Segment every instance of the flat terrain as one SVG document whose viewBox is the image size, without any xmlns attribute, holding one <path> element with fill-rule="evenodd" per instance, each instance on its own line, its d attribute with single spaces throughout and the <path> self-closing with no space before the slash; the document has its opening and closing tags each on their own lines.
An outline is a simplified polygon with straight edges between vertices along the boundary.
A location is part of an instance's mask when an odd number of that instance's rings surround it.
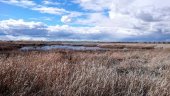
<svg viewBox="0 0 170 96">
<path fill-rule="evenodd" d="M 9 42 L 1 41 L 0 44 L 0 96 L 66 96 L 170 96 L 170 44 L 146 43 L 123 43 L 101 42 L 46 42 L 38 41 L 34 42 L 28 41 L 13 41 Z M 50 46 L 53 45 L 58 45 L 65 46 L 63 45 L 76 46 L 95 47 L 104 48 L 108 50 L 68 50 L 64 49 L 40 50 L 35 50 L 21 51 L 20 48 L 30 46 Z"/>
</svg>

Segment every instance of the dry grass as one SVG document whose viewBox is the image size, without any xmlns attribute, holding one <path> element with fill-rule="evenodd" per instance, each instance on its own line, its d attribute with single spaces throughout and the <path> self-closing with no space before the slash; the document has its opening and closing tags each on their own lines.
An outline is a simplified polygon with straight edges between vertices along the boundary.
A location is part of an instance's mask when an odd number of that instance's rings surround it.
<svg viewBox="0 0 170 96">
<path fill-rule="evenodd" d="M 155 46 L 151 44 L 145 45 L 147 44 L 123 44 L 119 43 L 121 44 L 100 44 L 99 47 L 104 48 L 118 49 L 125 49 L 125 48 L 134 50 L 135 49 L 154 49 Z"/>
<path fill-rule="evenodd" d="M 85 52 L 63 51 L 34 52 L 15 52 L 0 54 L 0 96 L 48 96 L 170 96 L 170 54 L 165 51 L 161 50 L 146 50 L 144 51 L 136 51 L 120 52 L 116 51 L 100 52 Z"/>
</svg>

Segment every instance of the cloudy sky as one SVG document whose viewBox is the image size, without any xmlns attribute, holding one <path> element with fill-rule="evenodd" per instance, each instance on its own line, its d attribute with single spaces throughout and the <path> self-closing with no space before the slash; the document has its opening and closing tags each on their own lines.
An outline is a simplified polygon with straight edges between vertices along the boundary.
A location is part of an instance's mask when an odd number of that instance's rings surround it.
<svg viewBox="0 0 170 96">
<path fill-rule="evenodd" d="M 85 41 L 89 40 L 106 41 L 170 41 L 170 0 L 0 0 L 0 40 L 81 40 Z"/>
</svg>

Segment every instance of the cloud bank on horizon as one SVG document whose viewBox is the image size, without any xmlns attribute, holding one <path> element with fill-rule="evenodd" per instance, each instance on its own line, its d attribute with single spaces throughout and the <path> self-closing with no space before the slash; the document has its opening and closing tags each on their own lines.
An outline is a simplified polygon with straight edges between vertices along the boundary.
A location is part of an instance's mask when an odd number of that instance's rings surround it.
<svg viewBox="0 0 170 96">
<path fill-rule="evenodd" d="M 166 0 L 0 0 L 0 13 L 1 11 L 0 20 L 0 40 L 82 40 L 113 41 L 170 41 L 170 1 Z"/>
</svg>

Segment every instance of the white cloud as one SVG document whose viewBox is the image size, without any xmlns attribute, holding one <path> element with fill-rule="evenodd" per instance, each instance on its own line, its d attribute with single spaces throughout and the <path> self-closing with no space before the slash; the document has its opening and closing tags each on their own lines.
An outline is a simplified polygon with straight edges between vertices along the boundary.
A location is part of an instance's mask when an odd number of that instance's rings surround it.
<svg viewBox="0 0 170 96">
<path fill-rule="evenodd" d="M 101 27 L 97 26 L 93 27 L 73 27 L 66 25 L 61 25 L 63 26 L 56 25 L 58 26 L 50 26 L 47 28 L 49 35 L 55 35 L 53 36 L 60 35 L 62 38 L 62 36 L 66 36 L 67 37 L 68 35 L 73 36 L 78 36 L 73 38 L 78 38 L 80 37 L 88 39 L 90 39 L 94 38 L 98 40 L 103 39 L 107 39 L 107 40 L 111 39 L 115 40 L 129 37 L 137 35 L 132 32 L 129 32 L 134 30 L 123 29 L 125 30 L 121 29 L 115 29 L 111 27 Z"/>
<path fill-rule="evenodd" d="M 166 34 L 170 33 L 170 27 L 169 29 L 170 21 L 170 1 L 164 0 L 75 0 L 74 3 L 78 4 L 85 10 L 93 11 L 94 12 L 87 14 L 86 18 L 80 19 L 73 23 L 96 26 L 108 28 L 112 29 L 112 33 L 115 34 L 115 31 L 118 32 L 123 35 L 132 36 L 147 36 L 159 33 L 160 34 Z"/>
<path fill-rule="evenodd" d="M 24 35 L 36 36 L 40 37 L 41 36 L 46 35 L 46 30 L 45 32 L 46 25 L 40 22 L 36 22 L 30 21 L 32 22 L 27 22 L 21 19 L 17 20 L 11 19 L 7 20 L 4 20 L 0 21 L 0 32 L 7 35 L 21 36 Z"/>
<path fill-rule="evenodd" d="M 59 5 L 61 3 L 57 2 L 54 2 L 50 0 L 44 0 L 41 2 L 45 5 Z"/>
<path fill-rule="evenodd" d="M 48 40 L 44 37 L 40 37 L 44 35 L 41 34 L 44 34 L 44 30 L 43 32 L 45 25 L 43 23 L 39 22 L 32 22 L 34 21 L 28 22 L 23 21 L 25 20 L 19 19 L 20 20 L 8 19 L 10 20 L 6 20 L 0 21 L 0 40 Z"/>
<path fill-rule="evenodd" d="M 53 7 L 48 7 L 43 6 L 39 7 L 36 7 L 32 9 L 40 12 L 43 13 L 53 14 L 58 15 L 65 13 L 67 13 L 69 12 L 64 9 Z"/>
<path fill-rule="evenodd" d="M 27 7 L 25 8 L 30 7 L 38 5 L 37 4 L 31 0 L 1 0 L 0 2 L 1 2 L 13 5 L 21 6 L 22 7 Z"/>
<path fill-rule="evenodd" d="M 32 22 L 26 22 L 22 19 L 17 20 L 13 19 L 7 19 L 9 20 L 4 20 L 0 21 L 0 28 L 8 29 L 11 28 L 15 28 L 13 29 L 19 28 L 19 29 L 23 28 L 27 28 L 31 29 L 36 28 L 43 26 L 46 26 L 42 23 L 40 22 L 36 22 L 30 21 Z"/>
<path fill-rule="evenodd" d="M 66 23 L 68 23 L 72 21 L 70 17 L 68 16 L 62 16 L 61 21 L 61 22 Z"/>
<path fill-rule="evenodd" d="M 64 14 L 61 18 L 61 22 L 66 23 L 74 22 L 73 21 L 74 18 L 78 18 L 83 15 L 82 13 L 78 12 L 70 12 L 69 14 L 65 15 Z"/>
<path fill-rule="evenodd" d="M 43 5 L 38 4 L 31 0 L 4 0 L 0 1 L 0 2 L 5 3 L 12 5 L 18 6 L 31 9 L 32 10 L 38 11 L 42 13 L 44 13 L 58 15 L 69 13 L 69 12 L 62 8 L 54 7 L 50 7 Z M 55 2 L 51 2 L 46 0 L 46 1 L 43 2 L 47 4 L 45 5 L 57 4 Z"/>
<path fill-rule="evenodd" d="M 24 36 L 17 36 L 7 35 L 3 35 L 5 36 L 0 36 L 0 40 L 29 40 L 38 41 L 36 40 L 41 41 L 46 41 L 48 39 L 43 37 L 38 37 Z"/>
<path fill-rule="evenodd" d="M 49 26 L 43 23 L 39 22 L 29 21 L 25 21 L 21 19 L 17 20 L 11 19 L 7 20 L 4 20 L 0 21 L 0 34 L 1 40 L 47 40 L 102 40 L 113 41 L 132 40 L 130 39 L 137 40 L 146 40 L 144 39 L 151 40 L 165 40 L 169 39 L 170 34 L 169 30 L 170 30 L 169 26 L 163 22 L 158 24 L 159 23 L 152 23 L 152 26 L 147 27 L 147 23 L 143 25 L 142 24 L 138 24 L 140 25 L 139 29 L 138 27 L 131 28 L 127 27 L 128 28 L 116 27 L 110 27 L 102 26 L 104 27 L 99 26 L 89 27 L 75 27 L 67 25 L 61 25 Z M 145 32 L 146 29 L 152 32 Z M 142 29 L 144 32 L 141 32 Z M 149 37 L 154 36 L 151 38 Z M 142 28 L 140 27 L 143 26 Z"/>
<path fill-rule="evenodd" d="M 116 40 L 124 38 L 122 36 L 128 35 L 126 37 L 130 36 L 131 34 L 124 32 L 119 33 L 119 31 L 114 32 L 114 33 L 111 31 L 115 30 L 109 27 L 108 28 L 106 27 L 74 27 L 67 25 L 63 25 L 49 26 L 44 24 L 40 22 L 29 21 L 25 21 L 21 19 L 19 20 L 10 19 L 8 20 L 4 20 L 0 21 L 0 34 L 1 38 L 3 35 L 4 37 L 0 39 L 2 39 L 6 37 L 9 40 L 13 40 L 11 39 L 17 40 L 22 39 L 26 40 L 30 40 L 34 38 L 38 40 L 38 39 L 47 40 L 56 40 L 57 37 L 57 40 L 63 39 L 61 40 L 109 40 L 111 39 Z"/>
<path fill-rule="evenodd" d="M 80 4 L 80 6 L 84 8 L 84 9 L 97 11 L 101 11 L 105 9 L 107 9 L 108 6 L 111 6 L 112 0 L 75 0 L 72 2 L 79 4 Z"/>
</svg>

